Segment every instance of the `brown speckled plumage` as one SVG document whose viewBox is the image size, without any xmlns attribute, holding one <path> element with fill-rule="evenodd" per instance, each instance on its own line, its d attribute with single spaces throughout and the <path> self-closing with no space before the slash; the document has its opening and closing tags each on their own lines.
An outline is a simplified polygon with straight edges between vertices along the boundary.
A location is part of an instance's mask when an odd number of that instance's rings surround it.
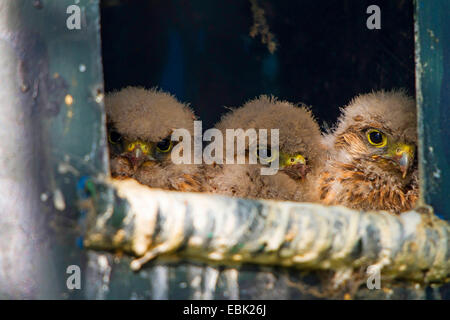
<svg viewBox="0 0 450 320">
<path fill-rule="evenodd" d="M 393 91 L 387 92 L 381 91 L 359 96 L 352 100 L 348 106 L 342 109 L 342 114 L 334 131 L 323 137 L 329 151 L 328 159 L 319 174 L 316 193 L 317 198 L 320 202 L 331 205 L 343 205 L 351 208 L 363 210 L 386 210 L 396 214 L 413 208 L 419 196 L 417 162 L 414 152 L 417 146 L 416 113 L 414 100 L 401 91 Z M 377 148 L 368 141 L 368 135 L 372 129 L 378 130 L 386 136 L 386 146 Z M 412 146 L 411 161 L 403 173 L 400 169 L 401 146 Z"/>
</svg>

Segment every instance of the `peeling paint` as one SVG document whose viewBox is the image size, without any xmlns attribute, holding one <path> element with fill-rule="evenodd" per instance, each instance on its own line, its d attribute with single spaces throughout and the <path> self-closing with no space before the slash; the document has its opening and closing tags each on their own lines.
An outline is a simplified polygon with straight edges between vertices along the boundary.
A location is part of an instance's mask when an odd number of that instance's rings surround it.
<svg viewBox="0 0 450 320">
<path fill-rule="evenodd" d="M 66 207 L 66 205 L 63 194 L 60 189 L 55 189 L 53 193 L 53 203 L 55 208 L 60 211 L 64 211 Z"/>
<path fill-rule="evenodd" d="M 72 105 L 74 101 L 73 97 L 69 94 L 66 95 L 64 100 L 66 105 L 69 106 L 71 106 Z"/>
</svg>

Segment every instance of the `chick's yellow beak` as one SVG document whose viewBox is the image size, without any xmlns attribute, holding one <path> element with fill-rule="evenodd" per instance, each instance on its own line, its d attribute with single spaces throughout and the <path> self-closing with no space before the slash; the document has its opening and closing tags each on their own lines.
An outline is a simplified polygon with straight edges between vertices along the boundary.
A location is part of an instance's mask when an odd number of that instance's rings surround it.
<svg viewBox="0 0 450 320">
<path fill-rule="evenodd" d="M 286 155 L 282 154 L 280 158 L 280 164 L 281 170 L 288 174 L 292 178 L 296 179 L 300 179 L 304 178 L 309 171 L 309 169 L 306 163 L 306 159 L 300 154 L 292 155 Z"/>
<path fill-rule="evenodd" d="M 306 165 L 306 161 L 304 157 L 301 155 L 299 154 L 292 157 L 289 157 L 287 160 L 286 165 L 298 165 L 296 164 Z"/>
<path fill-rule="evenodd" d="M 130 142 L 126 145 L 126 149 L 125 156 L 128 158 L 135 169 L 141 165 L 144 161 L 153 160 L 155 159 L 150 155 L 151 148 L 150 144 L 140 140 Z"/>
<path fill-rule="evenodd" d="M 395 149 L 395 153 L 393 157 L 393 158 L 399 166 L 402 176 L 403 180 L 405 178 L 408 172 L 414 161 L 415 150 L 415 146 L 408 144 L 402 143 L 398 143 Z"/>
<path fill-rule="evenodd" d="M 148 144 L 142 141 L 138 140 L 128 143 L 126 147 L 128 153 L 129 152 L 137 152 L 141 153 L 145 155 L 149 153 L 150 148 Z"/>
</svg>

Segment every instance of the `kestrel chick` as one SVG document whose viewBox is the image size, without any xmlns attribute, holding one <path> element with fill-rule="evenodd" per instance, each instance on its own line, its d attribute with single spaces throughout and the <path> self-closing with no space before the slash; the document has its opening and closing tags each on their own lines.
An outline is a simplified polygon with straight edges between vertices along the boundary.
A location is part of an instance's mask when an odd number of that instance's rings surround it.
<svg viewBox="0 0 450 320">
<path fill-rule="evenodd" d="M 417 142 L 416 111 L 414 100 L 401 91 L 386 92 L 382 91 L 358 96 L 352 100 L 350 104 L 342 110 L 342 114 L 333 133 L 326 136 L 325 140 L 329 148 L 329 157 L 319 178 L 317 195 L 322 203 L 333 205 L 341 204 L 351 208 L 363 210 L 385 210 L 395 213 L 399 213 L 413 208 L 418 196 L 418 179 L 417 162 L 415 158 Z"/>
<path fill-rule="evenodd" d="M 210 192 L 220 193 L 232 196 L 255 198 L 301 201 L 309 201 L 309 187 L 307 182 L 309 174 L 317 168 L 323 153 L 320 130 L 310 111 L 304 107 L 298 107 L 288 102 L 282 101 L 264 95 L 247 103 L 242 107 L 234 110 L 224 116 L 216 126 L 225 136 L 227 129 L 253 129 L 257 132 L 261 129 L 267 129 L 267 146 L 259 144 L 256 148 L 252 149 L 246 140 L 246 159 L 245 164 L 226 164 L 206 166 L 206 177 Z M 271 129 L 279 129 L 279 153 L 272 154 L 271 145 Z M 270 165 L 277 157 L 279 164 L 279 169 L 275 175 L 261 175 L 261 168 Z M 253 149 L 256 154 L 256 159 L 265 161 L 259 161 L 255 164 L 249 164 L 249 154 Z M 244 135 L 242 131 L 237 137 Z"/>
<path fill-rule="evenodd" d="M 174 129 L 186 128 L 193 136 L 193 130 L 195 117 L 191 109 L 186 105 L 177 101 L 175 97 L 167 93 L 153 89 L 148 90 L 140 87 L 128 87 L 118 91 L 107 94 L 105 98 L 111 166 L 111 175 L 116 178 L 133 178 L 150 187 L 184 191 L 198 191 L 202 188 L 199 179 L 199 165 L 175 164 L 171 161 L 171 152 L 176 142 L 171 141 L 171 134 Z"/>
</svg>

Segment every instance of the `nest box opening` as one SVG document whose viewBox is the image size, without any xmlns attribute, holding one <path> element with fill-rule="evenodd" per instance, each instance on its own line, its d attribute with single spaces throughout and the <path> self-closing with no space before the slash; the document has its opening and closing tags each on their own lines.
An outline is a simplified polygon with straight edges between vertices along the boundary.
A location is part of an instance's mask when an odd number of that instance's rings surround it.
<svg viewBox="0 0 450 320">
<path fill-rule="evenodd" d="M 261 94 L 272 94 L 281 99 L 310 106 L 320 125 L 325 128 L 333 124 L 339 114 L 339 108 L 346 105 L 354 96 L 374 90 L 405 88 L 411 96 L 415 96 L 414 32 L 413 1 L 378 1 L 374 3 L 381 8 L 381 29 L 368 29 L 367 24 L 371 14 L 366 12 L 373 1 L 317 1 L 313 2 L 297 1 L 282 2 L 243 0 L 220 2 L 201 1 L 189 2 L 175 0 L 162 1 L 104 0 L 101 3 L 101 28 L 105 90 L 107 92 L 130 85 L 150 88 L 156 86 L 175 95 L 180 101 L 189 102 L 197 115 L 203 122 L 203 130 L 210 128 L 228 111 L 227 107 L 236 107 Z"/>
</svg>

